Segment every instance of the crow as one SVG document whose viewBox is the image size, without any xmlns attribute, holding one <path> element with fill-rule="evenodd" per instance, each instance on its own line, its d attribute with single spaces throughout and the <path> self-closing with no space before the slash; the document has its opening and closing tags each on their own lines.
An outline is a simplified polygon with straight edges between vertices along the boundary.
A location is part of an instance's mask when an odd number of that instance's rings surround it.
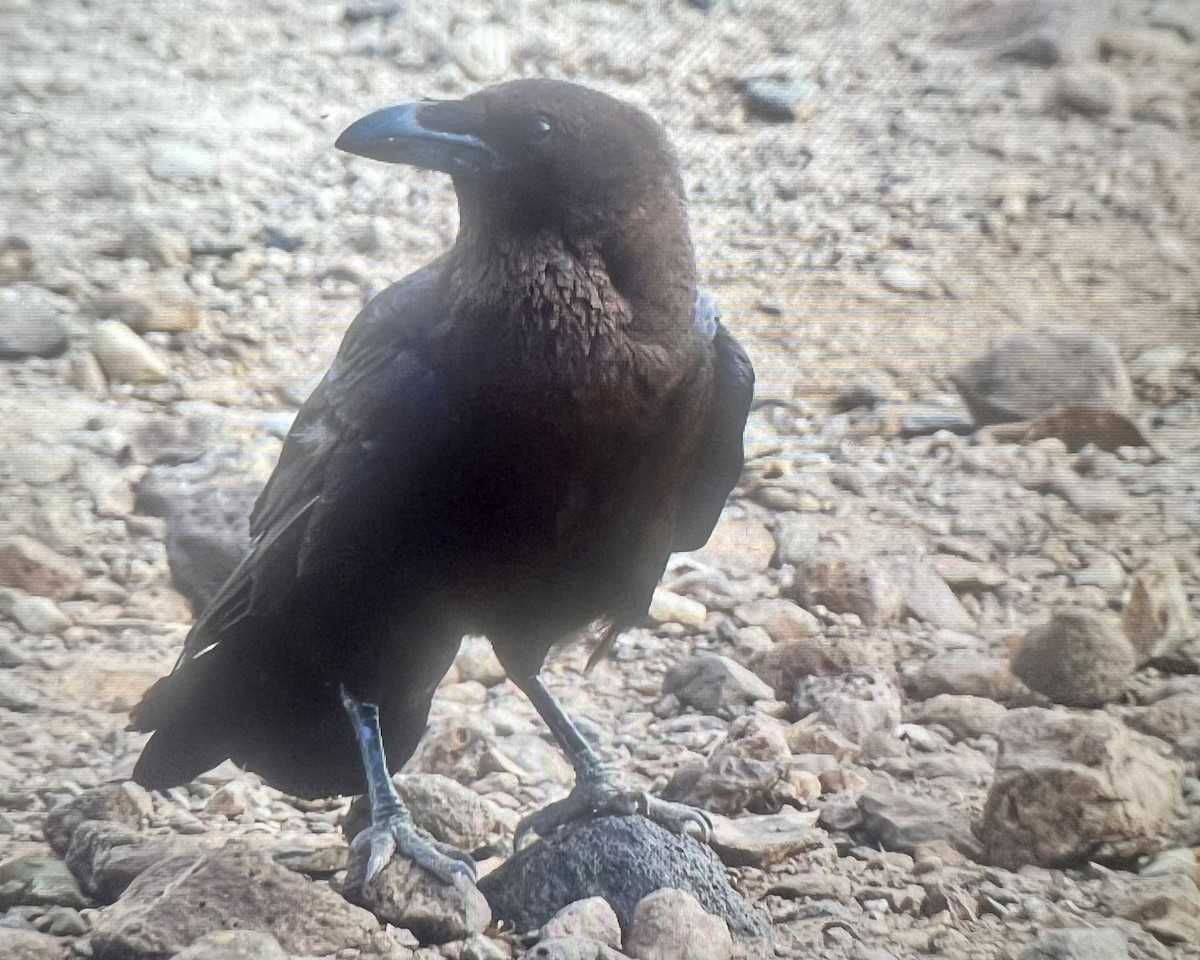
<svg viewBox="0 0 1200 960">
<path fill-rule="evenodd" d="M 521 822 L 517 843 L 586 816 L 639 812 L 679 832 L 711 826 L 703 812 L 624 789 L 541 683 L 538 672 L 553 644 L 591 630 L 601 656 L 620 630 L 643 620 L 670 553 L 704 545 L 743 466 L 743 432 L 753 394 L 753 367 L 697 285 L 683 187 L 675 152 L 662 126 L 630 104 L 573 83 L 526 78 L 487 88 L 460 100 L 430 100 L 378 110 L 347 127 L 335 146 L 357 156 L 449 173 L 458 197 L 460 226 L 452 248 L 371 300 L 353 321 L 329 370 L 299 412 L 250 518 L 252 547 L 196 621 L 172 672 L 154 684 L 131 714 L 131 729 L 152 732 L 132 776 L 149 789 L 180 785 L 230 757 L 286 793 L 310 798 L 368 792 L 373 823 L 352 845 L 370 880 L 397 851 L 447 881 L 475 874 L 469 854 L 440 843 L 415 826 L 389 780 L 420 743 L 436 688 L 466 634 L 487 635 L 508 675 L 532 702 L 576 771 L 572 792 Z"/>
</svg>

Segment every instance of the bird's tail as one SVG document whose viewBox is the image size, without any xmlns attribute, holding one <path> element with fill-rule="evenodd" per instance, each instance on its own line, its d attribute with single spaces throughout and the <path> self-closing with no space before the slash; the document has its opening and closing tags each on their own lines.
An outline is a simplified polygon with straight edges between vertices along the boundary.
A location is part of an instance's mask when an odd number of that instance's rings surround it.
<svg viewBox="0 0 1200 960">
<path fill-rule="evenodd" d="M 186 783 L 220 763 L 231 755 L 234 743 L 235 717 L 228 691 L 206 681 L 213 668 L 201 659 L 157 681 L 131 713 L 129 730 L 154 731 L 135 766 L 132 779 L 148 789 L 164 789 Z"/>
</svg>

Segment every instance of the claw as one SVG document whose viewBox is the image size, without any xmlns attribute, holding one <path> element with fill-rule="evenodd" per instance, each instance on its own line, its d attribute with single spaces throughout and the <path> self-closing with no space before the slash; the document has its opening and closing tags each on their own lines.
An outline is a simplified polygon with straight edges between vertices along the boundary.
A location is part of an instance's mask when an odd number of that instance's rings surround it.
<svg viewBox="0 0 1200 960">
<path fill-rule="evenodd" d="M 661 800 L 644 791 L 621 790 L 606 777 L 578 781 L 567 797 L 552 803 L 525 818 L 519 823 L 514 836 L 514 850 L 525 848 L 531 833 L 545 838 L 564 825 L 577 820 L 606 815 L 625 816 L 639 814 L 677 834 L 694 836 L 706 844 L 713 831 L 713 822 L 704 811 L 682 804 Z"/>
<path fill-rule="evenodd" d="M 683 835 L 693 835 L 706 845 L 710 840 L 715 826 L 710 816 L 703 810 L 683 804 L 662 800 L 644 791 L 640 796 L 639 813 L 673 832 Z"/>
<path fill-rule="evenodd" d="M 435 840 L 424 831 L 414 825 L 407 816 L 391 816 L 361 831 L 351 845 L 351 862 L 360 861 L 366 852 L 366 861 L 361 885 L 365 886 L 375 880 L 391 860 L 397 855 L 404 856 L 445 883 L 453 885 L 463 880 L 474 883 L 476 876 L 475 864 L 469 853 Z"/>
</svg>

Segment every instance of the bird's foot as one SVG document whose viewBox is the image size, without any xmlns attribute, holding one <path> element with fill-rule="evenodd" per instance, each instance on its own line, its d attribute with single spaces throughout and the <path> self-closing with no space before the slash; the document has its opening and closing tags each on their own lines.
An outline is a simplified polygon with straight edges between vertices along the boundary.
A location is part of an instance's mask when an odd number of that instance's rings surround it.
<svg viewBox="0 0 1200 960">
<path fill-rule="evenodd" d="M 398 855 L 406 858 L 451 886 L 463 880 L 473 883 L 476 878 L 475 862 L 468 853 L 436 839 L 413 823 L 407 812 L 401 811 L 384 815 L 356 836 L 350 846 L 350 865 L 347 882 L 363 886 L 372 882 L 382 871 L 389 861 Z"/>
<path fill-rule="evenodd" d="M 620 788 L 607 768 L 602 768 L 593 775 L 580 777 L 567 797 L 552 803 L 523 819 L 518 826 L 514 838 L 514 849 L 521 850 L 532 833 L 545 838 L 560 828 L 575 821 L 603 816 L 626 816 L 638 814 L 679 835 L 690 834 L 707 843 L 713 830 L 712 820 L 704 811 L 687 805 L 662 800 L 646 792 Z"/>
</svg>

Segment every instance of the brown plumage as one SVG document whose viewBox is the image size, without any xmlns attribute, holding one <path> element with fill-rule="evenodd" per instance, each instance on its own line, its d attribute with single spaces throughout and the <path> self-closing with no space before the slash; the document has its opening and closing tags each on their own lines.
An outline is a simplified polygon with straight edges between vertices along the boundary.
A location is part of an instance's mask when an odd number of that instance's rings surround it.
<svg viewBox="0 0 1200 960">
<path fill-rule="evenodd" d="M 570 83 L 526 79 L 487 89 L 458 102 L 433 101 L 374 113 L 348 129 L 338 145 L 363 156 L 443 170 L 452 174 L 460 205 L 460 234 L 451 250 L 379 295 L 355 319 L 330 370 L 300 411 L 251 519 L 254 547 L 192 629 L 175 670 L 151 689 L 132 715 L 135 728 L 154 731 L 134 774 L 150 788 L 182 783 L 229 756 L 290 793 L 313 797 L 363 791 L 364 775 L 338 691 L 377 707 L 390 770 L 407 760 L 423 732 L 430 699 L 465 633 L 486 634 L 513 680 L 532 685 L 551 645 L 599 620 L 622 628 L 643 619 L 670 552 L 703 545 L 741 468 L 741 435 L 753 388 L 750 362 L 697 294 L 684 197 L 675 155 L 660 125 L 632 106 Z"/>
</svg>

